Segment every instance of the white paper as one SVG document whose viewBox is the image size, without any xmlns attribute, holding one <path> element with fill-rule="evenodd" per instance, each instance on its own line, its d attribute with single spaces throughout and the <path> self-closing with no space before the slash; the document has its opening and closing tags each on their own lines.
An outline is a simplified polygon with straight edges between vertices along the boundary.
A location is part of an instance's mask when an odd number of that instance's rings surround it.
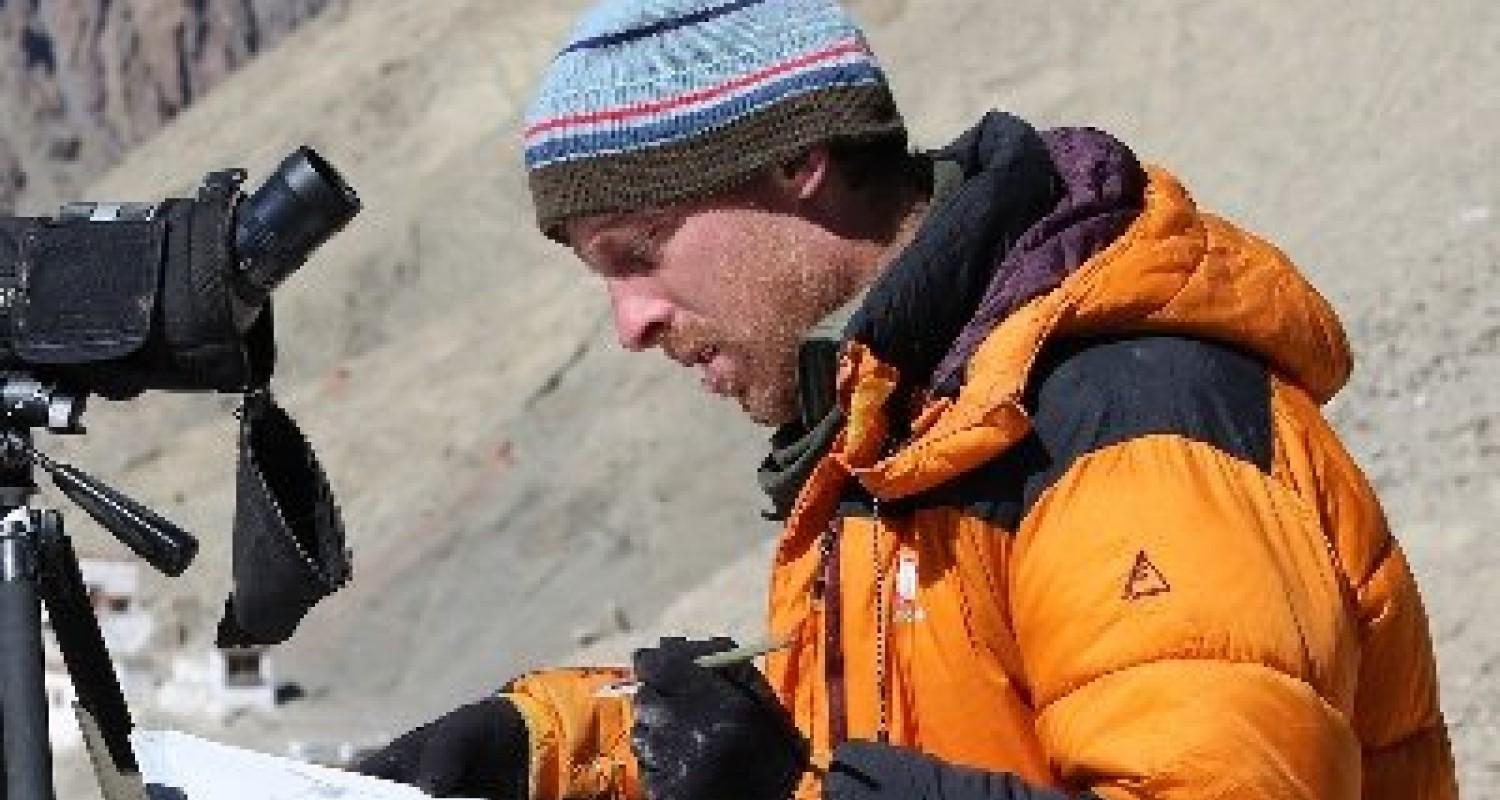
<svg viewBox="0 0 1500 800">
<path fill-rule="evenodd" d="M 180 732 L 139 730 L 132 733 L 132 746 L 152 800 L 426 800 L 428 796 L 416 788 L 339 770 L 225 745 Z"/>
</svg>

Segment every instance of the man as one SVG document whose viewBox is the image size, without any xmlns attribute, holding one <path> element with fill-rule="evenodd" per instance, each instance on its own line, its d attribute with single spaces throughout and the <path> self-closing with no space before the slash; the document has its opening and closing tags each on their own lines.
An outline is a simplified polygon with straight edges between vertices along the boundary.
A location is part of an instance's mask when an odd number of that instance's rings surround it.
<svg viewBox="0 0 1500 800">
<path fill-rule="evenodd" d="M 1274 247 L 1197 208 L 1181 184 L 1107 135 L 1087 128 L 1038 131 L 1011 115 L 989 114 L 945 149 L 914 157 L 884 78 L 858 29 L 834 0 L 604 0 L 585 17 L 544 77 L 526 132 L 527 163 L 541 230 L 570 247 L 607 287 L 621 344 L 634 350 L 660 349 L 777 433 L 760 478 L 786 521 L 773 564 L 769 629 L 778 644 L 761 675 L 748 667 L 704 668 L 693 659 L 730 643 L 669 641 L 635 656 L 636 698 L 598 696 L 619 670 L 538 672 L 407 735 L 362 765 L 365 770 L 445 792 L 537 800 L 602 796 L 678 800 L 1114 798 L 1451 798 L 1457 794 L 1426 623 L 1415 584 L 1368 485 L 1317 409 L 1347 380 L 1351 357 L 1335 313 Z"/>
</svg>

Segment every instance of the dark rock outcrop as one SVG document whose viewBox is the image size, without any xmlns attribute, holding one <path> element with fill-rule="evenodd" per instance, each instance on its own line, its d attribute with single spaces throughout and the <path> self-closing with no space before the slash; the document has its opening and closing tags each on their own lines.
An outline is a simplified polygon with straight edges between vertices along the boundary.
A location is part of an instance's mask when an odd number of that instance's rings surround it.
<svg viewBox="0 0 1500 800">
<path fill-rule="evenodd" d="M 40 213 L 67 198 L 231 72 L 329 6 L 347 0 L 0 0 L 0 147 L 0 212 Z"/>
</svg>

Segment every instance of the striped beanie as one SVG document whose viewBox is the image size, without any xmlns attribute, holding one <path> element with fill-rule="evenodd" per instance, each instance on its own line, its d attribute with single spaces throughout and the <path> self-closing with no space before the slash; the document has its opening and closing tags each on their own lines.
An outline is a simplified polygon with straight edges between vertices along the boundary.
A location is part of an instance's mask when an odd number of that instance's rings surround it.
<svg viewBox="0 0 1500 800">
<path fill-rule="evenodd" d="M 905 129 L 883 74 L 860 30 L 836 0 L 602 0 L 582 19 L 545 74 L 524 126 L 525 160 L 539 226 L 556 239 L 559 224 L 571 217 L 652 207 L 709 195 L 733 186 L 816 143 L 905 137 Z"/>
</svg>

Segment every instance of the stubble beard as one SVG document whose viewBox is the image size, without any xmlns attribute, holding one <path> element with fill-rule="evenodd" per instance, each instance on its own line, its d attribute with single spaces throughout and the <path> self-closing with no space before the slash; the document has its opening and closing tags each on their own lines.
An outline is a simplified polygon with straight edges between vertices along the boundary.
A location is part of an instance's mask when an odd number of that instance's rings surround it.
<svg viewBox="0 0 1500 800">
<path fill-rule="evenodd" d="M 800 344 L 810 327 L 840 305 L 837 297 L 800 293 L 791 303 L 782 306 L 786 313 L 748 327 L 737 335 L 741 356 L 738 399 L 744 413 L 757 425 L 774 427 L 794 421 L 799 411 L 798 358 Z"/>
<path fill-rule="evenodd" d="M 669 352 L 690 353 L 710 344 L 732 360 L 732 397 L 750 420 L 759 425 L 773 427 L 795 419 L 797 407 L 796 353 L 801 332 L 794 326 L 783 323 L 764 323 L 737 330 L 729 330 L 694 319 L 669 333 Z"/>
<path fill-rule="evenodd" d="M 776 427 L 792 421 L 796 418 L 798 396 L 794 370 L 788 370 L 789 376 L 776 375 L 767 380 L 759 391 L 753 389 L 744 393 L 740 399 L 741 408 L 751 421 L 761 426 Z"/>
<path fill-rule="evenodd" d="M 797 360 L 801 340 L 812 326 L 839 307 L 856 288 L 836 272 L 823 254 L 808 246 L 808 242 L 783 230 L 768 229 L 752 247 L 762 253 L 774 253 L 777 268 L 765 269 L 765 261 L 749 266 L 750 271 L 728 281 L 740 296 L 729 296 L 729 307 L 743 313 L 723 320 L 691 319 L 682 333 L 686 340 L 713 344 L 736 357 L 735 394 L 743 412 L 758 425 L 774 427 L 796 420 L 799 404 Z"/>
</svg>

